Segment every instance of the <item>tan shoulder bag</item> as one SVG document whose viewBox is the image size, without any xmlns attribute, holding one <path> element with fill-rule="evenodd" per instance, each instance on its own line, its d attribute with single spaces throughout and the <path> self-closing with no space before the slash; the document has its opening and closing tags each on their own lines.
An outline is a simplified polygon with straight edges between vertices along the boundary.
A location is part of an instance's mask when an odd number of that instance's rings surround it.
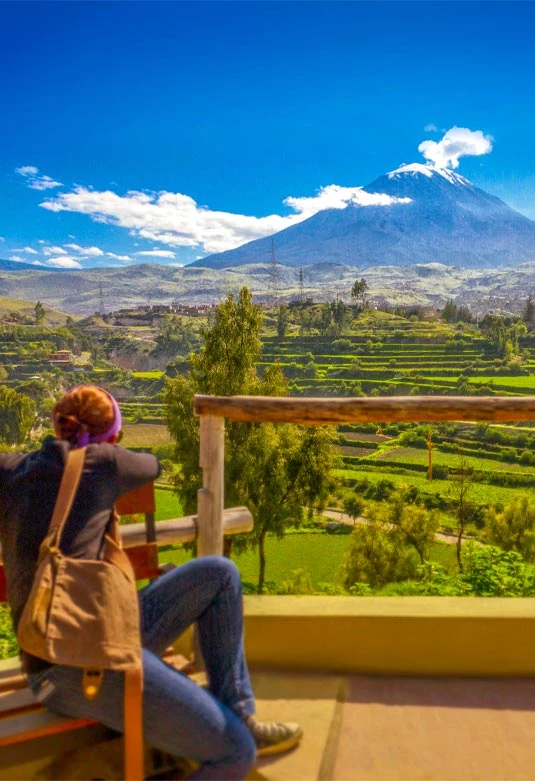
<svg viewBox="0 0 535 781">
<path fill-rule="evenodd" d="M 99 560 L 78 559 L 65 556 L 61 551 L 61 537 L 81 478 L 86 448 L 78 448 L 69 452 L 48 532 L 41 544 L 34 583 L 17 628 L 17 641 L 24 651 L 55 664 L 68 665 L 84 669 L 83 692 L 90 700 L 97 696 L 105 669 L 125 670 L 124 705 L 125 778 L 129 781 L 138 781 L 143 778 L 142 679 L 139 605 L 134 575 L 129 559 L 121 548 L 119 531 L 115 514 L 105 537 L 103 558 Z"/>
</svg>

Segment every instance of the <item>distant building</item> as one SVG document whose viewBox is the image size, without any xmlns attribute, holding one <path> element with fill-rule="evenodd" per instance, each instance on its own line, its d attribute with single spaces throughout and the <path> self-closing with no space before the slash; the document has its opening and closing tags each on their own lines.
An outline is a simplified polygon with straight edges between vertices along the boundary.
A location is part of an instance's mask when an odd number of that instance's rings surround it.
<svg viewBox="0 0 535 781">
<path fill-rule="evenodd" d="M 70 363 L 73 361 L 73 357 L 72 353 L 68 350 L 59 350 L 55 352 L 48 355 L 46 359 L 47 363 Z"/>
</svg>

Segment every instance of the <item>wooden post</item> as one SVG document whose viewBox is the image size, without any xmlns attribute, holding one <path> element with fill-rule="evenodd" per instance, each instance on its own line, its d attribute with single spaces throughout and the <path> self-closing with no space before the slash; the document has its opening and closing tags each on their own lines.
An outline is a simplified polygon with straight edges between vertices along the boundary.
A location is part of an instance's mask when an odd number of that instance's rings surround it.
<svg viewBox="0 0 535 781">
<path fill-rule="evenodd" d="M 202 415 L 200 419 L 200 465 L 203 471 L 203 486 L 198 492 L 198 555 L 221 555 L 223 551 L 223 517 L 224 495 L 224 417 L 210 415 Z"/>
</svg>

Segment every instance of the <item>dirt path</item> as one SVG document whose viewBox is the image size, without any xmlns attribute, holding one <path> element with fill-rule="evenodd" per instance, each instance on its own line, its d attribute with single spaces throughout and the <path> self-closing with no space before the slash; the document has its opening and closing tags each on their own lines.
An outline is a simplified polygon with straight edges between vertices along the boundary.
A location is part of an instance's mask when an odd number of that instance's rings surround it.
<svg viewBox="0 0 535 781">
<path fill-rule="evenodd" d="M 353 518 L 339 510 L 335 509 L 327 509 L 323 511 L 322 515 L 349 526 L 353 526 L 354 522 Z M 456 544 L 457 536 L 453 533 L 436 532 L 435 539 L 450 544 Z M 355 519 L 355 523 L 366 524 L 368 522 L 365 516 L 359 516 Z M 479 542 L 470 537 L 463 536 L 463 542 L 474 541 Z"/>
</svg>

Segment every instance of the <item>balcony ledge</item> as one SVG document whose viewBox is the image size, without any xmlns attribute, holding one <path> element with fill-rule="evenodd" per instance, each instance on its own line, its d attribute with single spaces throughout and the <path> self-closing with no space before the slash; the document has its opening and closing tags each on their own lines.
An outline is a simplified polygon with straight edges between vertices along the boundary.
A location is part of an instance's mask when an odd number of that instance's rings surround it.
<svg viewBox="0 0 535 781">
<path fill-rule="evenodd" d="M 389 675 L 502 677 L 535 676 L 535 599 L 500 598 L 396 597 L 245 596 L 245 640 L 248 660 L 253 669 L 352 674 Z"/>
</svg>

